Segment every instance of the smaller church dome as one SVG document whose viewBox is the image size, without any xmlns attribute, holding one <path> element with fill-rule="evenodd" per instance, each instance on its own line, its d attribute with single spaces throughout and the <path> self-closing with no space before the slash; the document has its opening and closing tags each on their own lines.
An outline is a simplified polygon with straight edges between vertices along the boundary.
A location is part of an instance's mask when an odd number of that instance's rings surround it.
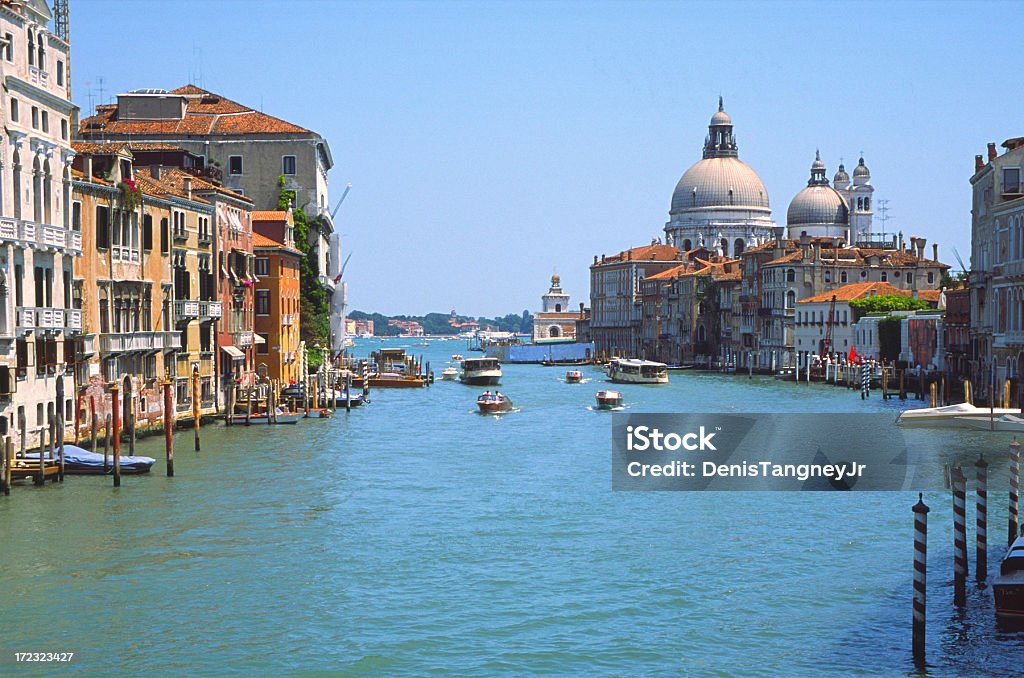
<svg viewBox="0 0 1024 678">
<path fill-rule="evenodd" d="M 820 153 L 816 153 L 816 158 L 811 167 L 811 176 L 806 187 L 799 192 L 790 203 L 787 214 L 787 225 L 791 227 L 796 226 L 846 226 L 849 222 L 848 207 L 842 195 L 830 185 L 826 175 L 826 168 L 820 157 Z"/>
<path fill-rule="evenodd" d="M 844 166 L 841 162 L 833 179 L 833 185 L 848 184 L 850 181 L 850 177 L 846 171 Z"/>
<path fill-rule="evenodd" d="M 551 283 L 553 287 L 556 287 L 560 286 L 560 276 L 557 274 L 553 274 L 551 279 Z"/>
<path fill-rule="evenodd" d="M 853 175 L 855 178 L 860 177 L 870 177 L 870 173 L 868 169 L 864 163 L 864 158 L 860 156 L 859 162 L 857 166 L 854 171 Z"/>
</svg>

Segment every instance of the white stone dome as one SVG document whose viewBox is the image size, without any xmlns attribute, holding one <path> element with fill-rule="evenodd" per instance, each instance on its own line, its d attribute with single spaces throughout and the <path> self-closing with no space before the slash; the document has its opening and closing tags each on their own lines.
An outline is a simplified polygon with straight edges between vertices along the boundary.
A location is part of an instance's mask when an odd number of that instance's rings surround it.
<svg viewBox="0 0 1024 678">
<path fill-rule="evenodd" d="M 845 200 L 840 193 L 830 186 L 826 185 L 812 185 L 804 188 L 794 197 L 789 206 L 787 214 L 787 225 L 791 227 L 801 225 L 835 225 L 844 226 L 848 225 L 848 207 Z"/>
<path fill-rule="evenodd" d="M 672 198 L 670 214 L 691 209 L 714 207 L 734 208 L 738 207 L 769 208 L 769 202 L 767 192 L 761 180 L 755 171 L 745 163 L 734 157 L 710 157 L 699 161 L 687 170 L 677 184 Z"/>
</svg>

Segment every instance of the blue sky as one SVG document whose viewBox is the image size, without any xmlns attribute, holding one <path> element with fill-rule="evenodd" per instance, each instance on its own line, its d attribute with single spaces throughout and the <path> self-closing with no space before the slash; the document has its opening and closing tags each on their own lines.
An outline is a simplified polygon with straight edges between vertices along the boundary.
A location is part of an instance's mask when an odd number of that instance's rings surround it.
<svg viewBox="0 0 1024 678">
<path fill-rule="evenodd" d="M 643 244 L 662 234 L 673 189 L 681 174 L 699 158 L 707 124 L 721 94 L 735 123 L 741 158 L 757 171 L 766 185 L 776 221 L 783 224 L 789 200 L 804 186 L 817 147 L 832 176 L 841 157 L 850 171 L 863 150 L 877 198 L 890 200 L 889 229 L 940 243 L 940 258 L 955 265 L 953 246 L 968 260 L 970 236 L 970 175 L 987 142 L 1023 135 L 1024 90 L 1019 87 L 1019 27 L 1024 24 L 1024 5 L 1017 3 L 671 3 L 665 2 L 345 3 L 326 0 L 174 2 L 71 0 L 74 99 L 84 109 L 107 100 L 118 92 L 140 87 L 174 88 L 188 81 L 323 134 L 331 145 L 336 164 L 330 178 L 335 200 L 349 181 L 354 186 L 336 220 L 352 258 L 347 274 L 352 307 L 392 314 L 456 310 L 473 316 L 535 310 L 554 270 L 576 303 L 587 297 L 592 256 Z"/>
</svg>

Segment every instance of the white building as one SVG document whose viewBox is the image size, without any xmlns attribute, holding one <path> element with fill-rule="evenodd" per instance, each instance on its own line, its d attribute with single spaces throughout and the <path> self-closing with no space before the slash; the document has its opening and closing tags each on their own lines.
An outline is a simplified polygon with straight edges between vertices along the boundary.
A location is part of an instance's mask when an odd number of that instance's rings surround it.
<svg viewBox="0 0 1024 678">
<path fill-rule="evenodd" d="M 62 409 L 66 422 L 74 422 L 74 385 L 69 365 L 76 359 L 65 340 L 82 333 L 81 310 L 72 310 L 73 260 L 82 253 L 80 224 L 73 220 L 71 205 L 71 171 L 70 122 L 74 107 L 68 92 L 69 46 L 47 29 L 52 14 L 43 0 L 25 0 L 0 3 L 0 75 L 3 81 L 0 109 L 3 124 L 0 151 L 0 362 L 0 415 L 10 431 L 24 435 L 28 446 L 35 445 L 40 430 L 56 419 L 55 405 Z M 57 382 L 63 380 L 64 402 L 55 404 Z"/>
<path fill-rule="evenodd" d="M 577 321 L 581 318 L 581 312 L 572 312 L 569 305 L 570 295 L 564 292 L 560 285 L 560 278 L 557 274 L 552 276 L 550 289 L 542 298 L 542 310 L 534 315 L 533 331 L 533 343 L 571 342 L 576 340 Z"/>
<path fill-rule="evenodd" d="M 771 236 L 773 223 L 767 192 L 757 173 L 738 158 L 738 148 L 731 119 L 725 112 L 720 97 L 719 109 L 711 119 L 703 151 L 703 158 L 687 170 L 677 184 L 671 202 L 670 219 L 665 226 L 667 241 L 685 252 L 698 247 L 705 247 L 721 256 L 738 257 L 744 249 L 766 242 Z"/>
<path fill-rule="evenodd" d="M 887 282 L 865 282 L 849 284 L 802 300 L 796 303 L 795 326 L 795 347 L 799 364 L 803 365 L 807 355 L 841 354 L 845 356 L 855 344 L 854 314 L 848 303 L 852 300 L 875 296 L 898 295 L 910 296 L 910 292 L 902 290 Z"/>
<path fill-rule="evenodd" d="M 899 311 L 889 314 L 874 314 L 861 317 L 854 326 L 855 348 L 858 356 L 876 360 L 881 358 L 881 344 L 879 334 L 879 322 L 889 315 L 900 317 L 900 349 L 897 360 L 904 361 L 911 367 L 922 367 L 929 370 L 945 370 L 946 345 L 944 327 L 944 313 L 937 311 Z"/>
</svg>

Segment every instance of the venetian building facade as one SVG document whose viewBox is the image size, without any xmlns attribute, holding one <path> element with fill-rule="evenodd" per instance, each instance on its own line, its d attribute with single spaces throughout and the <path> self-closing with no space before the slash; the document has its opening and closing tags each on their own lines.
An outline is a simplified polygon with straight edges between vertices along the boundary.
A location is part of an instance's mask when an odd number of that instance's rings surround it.
<svg viewBox="0 0 1024 678">
<path fill-rule="evenodd" d="M 55 421 L 58 407 L 68 425 L 74 421 L 73 340 L 81 334 L 82 314 L 71 307 L 73 261 L 82 254 L 81 235 L 71 215 L 71 165 L 74 154 L 70 146 L 69 129 L 74 107 L 68 91 L 69 46 L 47 29 L 52 14 L 43 0 L 0 2 L 0 77 L 4 83 L 0 97 L 0 238 L 0 368 L 0 412 L 3 428 L 17 435 L 22 445 L 35 446 L 40 429 Z M 55 404 L 57 381 L 62 381 L 65 401 Z"/>
<path fill-rule="evenodd" d="M 571 296 L 562 290 L 560 283 L 560 277 L 556 274 L 551 277 L 551 285 L 547 293 L 542 296 L 542 311 L 534 315 L 533 330 L 533 343 L 569 342 L 575 341 L 577 334 L 577 321 L 582 317 L 581 312 L 572 312 L 569 305 Z"/>
<path fill-rule="evenodd" d="M 737 257 L 745 249 L 761 244 L 771 237 L 772 220 L 767 191 L 757 173 L 738 158 L 738 148 L 731 118 L 725 111 L 720 97 L 719 109 L 711 118 L 703 152 L 703 158 L 687 170 L 677 184 L 671 201 L 670 218 L 664 228 L 668 242 L 685 251 L 704 246 L 720 256 Z"/>
<path fill-rule="evenodd" d="M 997 384 L 1004 379 L 1021 379 L 1024 366 L 1024 136 L 1005 141 L 1001 146 L 1007 150 L 1000 155 L 994 143 L 989 143 L 987 161 L 981 156 L 976 157 L 974 174 L 971 179 L 973 196 L 972 219 L 972 246 L 970 279 L 971 299 L 971 338 L 973 361 L 971 365 L 971 378 L 983 398 L 994 371 Z"/>
</svg>

